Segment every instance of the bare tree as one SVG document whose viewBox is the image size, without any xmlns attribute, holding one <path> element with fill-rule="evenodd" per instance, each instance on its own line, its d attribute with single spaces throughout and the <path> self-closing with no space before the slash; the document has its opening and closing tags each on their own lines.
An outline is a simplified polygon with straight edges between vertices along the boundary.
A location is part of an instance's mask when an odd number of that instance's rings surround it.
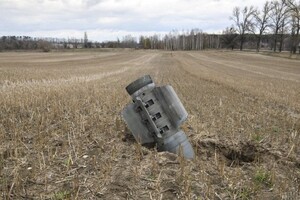
<svg viewBox="0 0 300 200">
<path fill-rule="evenodd" d="M 235 48 L 237 41 L 238 34 L 237 34 L 235 29 L 232 27 L 228 27 L 223 31 L 221 39 L 221 44 L 224 45 L 225 48 L 230 48 L 232 50 Z"/>
<path fill-rule="evenodd" d="M 245 41 L 245 34 L 251 31 L 254 31 L 254 26 L 253 19 L 255 12 L 256 14 L 256 9 L 252 6 L 248 7 L 246 5 L 242 11 L 241 10 L 238 6 L 233 9 L 233 13 L 232 17 L 229 18 L 234 21 L 238 33 L 240 37 L 240 50 L 244 49 L 243 48 L 243 45 Z"/>
<path fill-rule="evenodd" d="M 123 45 L 120 45 L 124 48 L 136 48 L 138 46 L 137 43 L 136 38 L 133 36 L 129 34 L 129 35 L 124 36 L 122 41 L 121 44 Z"/>
<path fill-rule="evenodd" d="M 291 19 L 291 36 L 292 42 L 291 53 L 293 53 L 295 54 L 297 49 L 297 45 L 300 45 L 300 40 L 299 36 L 300 28 L 300 1 L 296 2 L 295 0 L 288 0 L 287 4 L 290 9 Z M 299 55 L 300 53 L 300 48 L 299 50 Z"/>
<path fill-rule="evenodd" d="M 203 47 L 203 34 L 201 30 L 199 29 L 194 29 L 196 36 L 195 45 L 195 49 L 197 50 L 201 50 Z"/>
<path fill-rule="evenodd" d="M 255 14 L 255 26 L 258 28 L 259 32 L 258 36 L 257 37 L 257 45 L 256 50 L 259 51 L 261 42 L 262 34 L 264 34 L 266 30 L 270 25 L 270 16 L 271 6 L 270 2 L 266 1 L 261 12 L 259 11 L 258 10 Z"/>
<path fill-rule="evenodd" d="M 288 14 L 289 10 L 287 6 L 287 2 L 286 0 L 282 0 L 278 1 L 279 0 L 275 0 L 271 2 L 272 7 L 271 14 L 271 19 L 272 23 L 271 25 L 274 31 L 274 52 L 276 52 L 278 39 L 280 39 L 280 46 L 282 46 L 284 30 L 286 25 L 287 25 L 286 21 L 288 17 Z M 280 31 L 281 29 L 281 33 L 280 38 L 278 38 Z M 280 49 L 279 49 L 280 51 L 282 50 Z"/>
<path fill-rule="evenodd" d="M 289 16 L 286 16 L 282 22 L 282 24 L 279 31 L 280 35 L 279 33 L 279 51 L 280 53 L 283 49 L 284 44 L 282 43 L 284 43 L 284 39 L 286 38 L 289 31 L 289 27 L 290 28 L 288 25 L 290 24 Z"/>
<path fill-rule="evenodd" d="M 47 41 L 43 40 L 39 40 L 37 44 L 37 48 L 42 50 L 44 52 L 49 52 L 51 49 L 51 43 Z"/>
<path fill-rule="evenodd" d="M 87 32 L 84 32 L 84 47 L 87 48 L 88 46 L 88 39 Z"/>
</svg>

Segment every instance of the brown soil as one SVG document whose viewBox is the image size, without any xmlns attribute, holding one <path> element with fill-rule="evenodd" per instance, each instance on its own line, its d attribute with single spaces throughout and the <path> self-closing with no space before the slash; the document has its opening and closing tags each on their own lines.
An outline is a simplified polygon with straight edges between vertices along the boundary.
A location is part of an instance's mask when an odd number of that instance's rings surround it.
<svg viewBox="0 0 300 200">
<path fill-rule="evenodd" d="M 130 51 L 93 51 L 34 53 L 0 53 L 0 198 L 5 199 L 300 199 L 300 61 L 251 53 L 219 51 L 183 52 L 151 51 L 134 50 Z M 129 83 L 145 74 L 150 74 L 158 86 L 168 84 L 172 85 L 189 113 L 189 118 L 182 128 L 188 136 L 196 153 L 196 160 L 188 161 L 176 155 L 142 147 L 136 143 L 121 118 L 120 112 L 131 99 L 124 89 Z"/>
</svg>

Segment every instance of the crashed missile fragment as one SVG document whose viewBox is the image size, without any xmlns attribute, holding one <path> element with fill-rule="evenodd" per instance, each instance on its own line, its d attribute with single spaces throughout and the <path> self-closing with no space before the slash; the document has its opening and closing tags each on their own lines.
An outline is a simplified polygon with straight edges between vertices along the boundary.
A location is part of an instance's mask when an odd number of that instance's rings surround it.
<svg viewBox="0 0 300 200">
<path fill-rule="evenodd" d="M 133 102 L 125 107 L 126 108 L 122 111 L 122 115 L 129 129 L 132 133 L 136 141 L 146 146 L 154 146 L 156 145 L 159 151 L 166 151 L 183 155 L 187 159 L 194 159 L 194 151 L 185 133 L 180 129 L 180 125 L 186 120 L 188 115 L 186 111 L 171 85 L 156 87 L 154 83 L 149 75 L 145 75 L 131 83 L 126 88 L 126 90 L 132 98 Z"/>
</svg>

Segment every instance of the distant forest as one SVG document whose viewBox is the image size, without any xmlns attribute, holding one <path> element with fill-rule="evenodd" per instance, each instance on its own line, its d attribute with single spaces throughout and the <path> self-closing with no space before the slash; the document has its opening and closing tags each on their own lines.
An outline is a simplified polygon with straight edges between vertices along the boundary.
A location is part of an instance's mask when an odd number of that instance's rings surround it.
<svg viewBox="0 0 300 200">
<path fill-rule="evenodd" d="M 194 50 L 217 49 L 255 49 L 256 51 L 265 50 L 270 50 L 275 52 L 288 51 L 292 53 L 300 53 L 300 39 L 299 35 L 300 29 L 300 0 L 275 0 L 271 1 L 266 1 L 262 9 L 258 9 L 253 6 L 235 7 L 230 18 L 234 25 L 228 27 L 223 30 L 222 34 L 211 34 L 203 32 L 201 29 L 193 29 L 189 31 L 180 31 L 174 30 L 165 35 L 141 36 L 137 38 L 130 35 L 124 36 L 122 40 L 99 42 L 89 41 L 86 31 L 83 39 L 79 39 L 73 38 L 69 39 L 49 38 L 34 38 L 27 36 L 4 36 L 0 37 L 0 51 L 7 50 L 41 50 L 46 52 L 52 49 L 83 48 L 125 48 L 148 49 L 177 50 Z"/>
</svg>

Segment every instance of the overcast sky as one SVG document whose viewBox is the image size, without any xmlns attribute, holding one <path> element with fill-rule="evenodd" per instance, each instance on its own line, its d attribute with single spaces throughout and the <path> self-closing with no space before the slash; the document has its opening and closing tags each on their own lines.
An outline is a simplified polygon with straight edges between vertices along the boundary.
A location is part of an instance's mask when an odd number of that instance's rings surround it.
<svg viewBox="0 0 300 200">
<path fill-rule="evenodd" d="M 221 31 L 232 24 L 229 18 L 234 7 L 238 6 L 242 7 L 252 5 L 261 9 L 264 0 L 0 0 L 0 36 L 7 35 L 23 35 L 36 37 L 83 38 L 84 32 L 87 31 L 88 39 L 96 41 L 115 40 L 129 34 L 137 37 L 142 34 L 145 35 L 153 35 L 155 32 L 162 35 L 175 29 L 179 31 L 197 28 L 209 33 L 221 33 Z"/>
</svg>

